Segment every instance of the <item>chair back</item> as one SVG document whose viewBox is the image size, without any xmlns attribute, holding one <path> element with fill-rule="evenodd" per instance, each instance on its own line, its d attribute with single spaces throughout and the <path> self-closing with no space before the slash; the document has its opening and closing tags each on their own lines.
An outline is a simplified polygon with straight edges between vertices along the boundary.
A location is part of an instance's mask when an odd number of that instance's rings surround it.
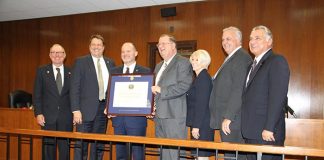
<svg viewBox="0 0 324 160">
<path fill-rule="evenodd" d="M 32 94 L 29 93 L 25 91 L 21 90 L 16 90 L 9 93 L 9 104 L 10 108 L 17 108 L 30 107 L 32 104 Z"/>
</svg>

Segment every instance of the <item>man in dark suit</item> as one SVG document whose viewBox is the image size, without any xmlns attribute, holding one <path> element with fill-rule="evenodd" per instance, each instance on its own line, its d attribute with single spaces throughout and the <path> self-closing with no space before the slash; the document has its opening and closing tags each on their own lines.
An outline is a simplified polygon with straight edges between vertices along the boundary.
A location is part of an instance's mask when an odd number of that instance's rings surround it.
<svg viewBox="0 0 324 160">
<path fill-rule="evenodd" d="M 105 47 L 104 38 L 100 35 L 93 35 L 90 39 L 90 44 L 89 46 L 90 54 L 79 58 L 75 61 L 74 67 L 72 71 L 71 88 L 70 92 L 71 102 L 71 106 L 73 114 L 73 123 L 76 124 L 76 128 L 77 132 L 94 133 L 106 133 L 107 123 L 107 118 L 104 112 L 106 101 L 106 93 L 108 84 L 109 76 L 109 70 L 114 66 L 114 62 L 110 59 L 103 56 L 103 54 Z M 96 158 L 100 160 L 102 159 L 103 153 L 102 149 L 104 144 L 97 144 L 97 153 L 93 142 L 90 149 L 90 159 L 92 160 Z M 83 159 L 87 159 L 88 153 L 88 143 L 84 142 L 82 146 L 82 153 L 80 148 L 75 148 L 75 152 L 74 155 L 76 160 Z M 80 141 L 77 141 L 77 145 L 81 143 Z"/>
<path fill-rule="evenodd" d="M 259 144 L 283 146 L 285 138 L 285 115 L 284 110 L 288 89 L 290 73 L 288 63 L 284 57 L 273 53 L 272 48 L 273 40 L 271 31 L 266 26 L 259 26 L 254 27 L 250 35 L 249 47 L 251 52 L 255 55 L 254 61 L 247 76 L 246 82 L 246 86 L 243 92 L 242 101 L 242 133 L 246 143 L 251 144 Z M 263 154 L 262 159 L 282 159 L 281 155 L 275 155 Z M 255 160 L 257 156 L 254 154 L 248 154 L 248 159 Z"/>
<path fill-rule="evenodd" d="M 58 44 L 54 44 L 50 49 L 49 57 L 53 63 L 41 67 L 37 69 L 37 72 L 34 87 L 34 112 L 38 123 L 44 131 L 45 130 L 68 131 L 72 131 L 72 115 L 70 105 L 70 98 L 69 94 L 70 88 L 70 78 L 71 74 L 70 69 L 63 65 L 64 60 L 66 56 L 65 50 L 62 46 Z M 44 149 L 42 155 L 42 159 L 50 160 L 54 160 L 56 156 L 56 152 L 55 141 L 53 138 L 44 138 L 43 141 Z M 69 148 L 68 143 L 66 139 L 58 139 L 59 159 L 62 160 L 68 160 L 70 155 L 69 154 Z"/>
<path fill-rule="evenodd" d="M 112 124 L 114 128 L 114 135 L 123 135 L 142 136 L 146 136 L 147 120 L 145 116 L 118 116 L 116 117 L 112 117 Z M 150 69 L 136 64 L 136 57 L 138 53 L 133 43 L 127 42 L 122 45 L 121 52 L 121 58 L 124 64 L 111 70 L 111 73 L 120 74 L 133 74 L 151 73 Z M 141 160 L 145 159 L 142 145 L 132 144 L 132 156 L 133 160 Z M 127 160 L 127 152 L 126 145 L 122 143 L 116 144 L 116 160 Z"/>
<path fill-rule="evenodd" d="M 209 106 L 211 111 L 211 119 L 210 124 L 211 128 L 215 129 L 220 130 L 220 134 L 222 142 L 244 143 L 244 141 L 241 132 L 241 107 L 242 101 L 241 99 L 244 86 L 245 80 L 249 65 L 251 64 L 252 60 L 250 56 L 242 47 L 242 33 L 238 28 L 234 27 L 228 27 L 223 30 L 222 41 L 222 45 L 224 50 L 228 55 L 223 64 L 216 73 L 213 78 L 213 89 L 211 95 Z M 235 157 L 235 154 L 225 153 L 225 157 Z M 240 155 L 238 159 L 244 159 L 244 156 Z"/>
<path fill-rule="evenodd" d="M 186 114 L 187 110 L 186 97 L 186 93 L 189 89 L 191 85 L 192 81 L 193 72 L 189 60 L 177 54 L 176 41 L 174 37 L 170 35 L 164 34 L 160 36 L 157 46 L 163 61 L 156 65 L 154 72 L 156 75 L 156 79 L 155 86 L 152 86 L 152 91 L 155 96 L 155 104 L 156 108 L 155 119 L 155 133 L 156 137 L 166 138 L 183 139 L 187 139 Z M 164 148 L 161 153 L 164 159 L 170 160 L 174 160 L 178 158 L 178 152 L 176 148 L 170 148 Z"/>
</svg>

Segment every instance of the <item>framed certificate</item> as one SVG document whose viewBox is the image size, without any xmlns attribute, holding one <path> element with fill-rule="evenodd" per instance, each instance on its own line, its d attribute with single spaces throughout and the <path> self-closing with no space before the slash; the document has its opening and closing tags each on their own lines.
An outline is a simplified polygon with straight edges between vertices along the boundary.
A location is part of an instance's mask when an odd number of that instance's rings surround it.
<svg viewBox="0 0 324 160">
<path fill-rule="evenodd" d="M 108 115 L 114 115 L 137 116 L 142 116 L 151 115 L 152 111 L 153 103 L 153 94 L 150 87 L 154 85 L 154 74 L 112 74 L 110 77 L 108 90 L 107 95 L 108 102 L 106 104 Z"/>
</svg>

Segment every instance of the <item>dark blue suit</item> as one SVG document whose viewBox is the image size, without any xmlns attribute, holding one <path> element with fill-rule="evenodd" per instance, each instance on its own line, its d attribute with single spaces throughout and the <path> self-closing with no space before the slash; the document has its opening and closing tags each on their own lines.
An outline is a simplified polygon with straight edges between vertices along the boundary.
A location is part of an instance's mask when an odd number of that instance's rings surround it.
<svg viewBox="0 0 324 160">
<path fill-rule="evenodd" d="M 243 92 L 242 101 L 242 134 L 245 139 L 246 143 L 253 144 L 266 144 L 283 146 L 285 138 L 285 113 L 284 115 L 285 100 L 287 96 L 290 72 L 288 64 L 284 57 L 279 55 L 274 54 L 271 48 L 262 58 L 254 70 L 250 74 L 250 78 Z M 262 130 L 267 130 L 274 133 L 275 142 L 267 142 L 262 139 Z M 271 155 L 263 155 L 263 159 L 272 159 Z M 249 156 L 249 159 L 254 159 L 253 157 Z M 275 157 L 280 159 L 280 156 Z"/>
<path fill-rule="evenodd" d="M 82 114 L 82 124 L 77 124 L 76 128 L 78 132 L 97 133 L 105 133 L 107 126 L 107 118 L 104 112 L 105 106 L 105 102 L 99 102 L 99 88 L 95 66 L 91 54 L 76 59 L 72 73 L 71 85 L 70 94 L 71 102 L 71 106 L 72 112 L 75 111 L 80 110 Z M 86 159 L 88 151 L 87 142 L 83 142 L 83 155 L 81 155 L 81 148 L 75 148 L 75 153 L 74 155 L 75 159 Z M 95 159 L 96 154 L 99 160 L 102 159 L 103 153 L 102 151 L 98 151 L 95 154 L 95 146 L 91 144 L 90 155 L 90 159 Z M 114 62 L 110 59 L 103 57 L 109 72 L 114 66 Z M 102 144 L 97 144 L 98 148 L 102 147 Z M 80 144 L 80 141 L 77 141 L 77 144 Z"/>
<path fill-rule="evenodd" d="M 70 87 L 70 79 L 71 73 L 69 68 L 64 67 L 64 75 L 61 76 L 64 80 L 63 87 L 60 95 L 57 87 L 53 70 L 53 64 L 48 64 L 37 69 L 34 87 L 34 110 L 35 116 L 43 114 L 45 121 L 45 126 L 41 128 L 45 130 L 68 131 L 72 131 L 72 114 L 70 106 L 70 99 L 69 95 Z M 44 141 L 52 143 L 52 145 L 45 145 L 43 152 L 43 159 L 50 160 L 55 158 L 56 150 L 54 146 L 54 139 L 50 138 L 44 138 L 43 142 Z M 61 160 L 65 160 L 69 159 L 69 149 L 68 145 L 67 140 L 58 139 L 59 159 Z"/>
<path fill-rule="evenodd" d="M 114 134 L 117 135 L 123 135 L 142 136 L 146 136 L 146 133 L 147 121 L 146 117 L 141 116 L 135 117 L 137 116 L 118 116 L 112 118 L 112 124 L 114 128 Z M 132 154 L 133 160 L 143 160 L 144 158 L 144 154 L 142 145 L 138 145 L 134 144 L 132 146 Z M 125 160 L 127 159 L 126 146 L 125 144 L 121 143 L 120 143 L 116 145 L 116 159 L 119 160 Z M 133 72 L 134 74 L 139 73 L 151 73 L 150 69 L 142 66 L 136 65 Z M 120 74 L 124 73 L 123 72 L 123 65 L 122 65 L 111 70 L 111 73 Z"/>
<path fill-rule="evenodd" d="M 210 95 L 212 88 L 212 80 L 206 69 L 203 69 L 196 78 L 193 82 L 190 88 L 187 92 L 187 110 L 186 125 L 192 129 L 193 128 L 199 128 L 199 132 L 200 136 L 198 140 L 213 141 L 214 141 L 214 131 L 210 126 L 210 114 L 209 103 Z M 199 156 L 203 156 L 204 157 L 212 155 L 213 151 L 204 150 L 200 150 L 199 152 Z"/>
</svg>

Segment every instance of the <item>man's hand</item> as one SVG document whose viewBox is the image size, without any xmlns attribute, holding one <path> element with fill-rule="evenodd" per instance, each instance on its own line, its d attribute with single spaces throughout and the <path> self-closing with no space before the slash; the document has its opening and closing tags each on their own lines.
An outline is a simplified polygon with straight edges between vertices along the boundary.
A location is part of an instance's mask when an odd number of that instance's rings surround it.
<svg viewBox="0 0 324 160">
<path fill-rule="evenodd" d="M 106 114 L 108 119 L 111 118 L 115 117 L 117 116 L 109 115 L 108 116 L 107 109 L 108 108 L 105 108 L 104 112 L 105 116 Z"/>
<path fill-rule="evenodd" d="M 193 128 L 191 132 L 193 137 L 196 139 L 198 139 L 200 136 L 199 132 L 199 128 Z"/>
<path fill-rule="evenodd" d="M 150 115 L 147 116 L 145 117 L 150 119 L 154 118 L 156 109 L 156 107 L 153 107 L 153 113 L 152 111 L 151 115 Z"/>
<path fill-rule="evenodd" d="M 36 116 L 37 122 L 40 126 L 45 126 L 45 116 L 44 118 L 43 114 L 40 114 Z"/>
<path fill-rule="evenodd" d="M 222 123 L 222 130 L 225 135 L 229 135 L 231 133 L 230 126 L 231 120 L 227 119 L 224 119 Z"/>
<path fill-rule="evenodd" d="M 158 86 L 152 86 L 151 89 L 153 94 L 156 95 L 156 94 L 161 93 L 161 88 Z"/>
<path fill-rule="evenodd" d="M 80 111 L 78 110 L 79 111 L 74 111 L 73 114 L 73 125 L 80 124 L 82 124 L 82 115 Z"/>
<path fill-rule="evenodd" d="M 263 140 L 268 141 L 275 141 L 275 139 L 273 133 L 273 132 L 267 130 L 263 130 L 262 135 Z"/>
</svg>

